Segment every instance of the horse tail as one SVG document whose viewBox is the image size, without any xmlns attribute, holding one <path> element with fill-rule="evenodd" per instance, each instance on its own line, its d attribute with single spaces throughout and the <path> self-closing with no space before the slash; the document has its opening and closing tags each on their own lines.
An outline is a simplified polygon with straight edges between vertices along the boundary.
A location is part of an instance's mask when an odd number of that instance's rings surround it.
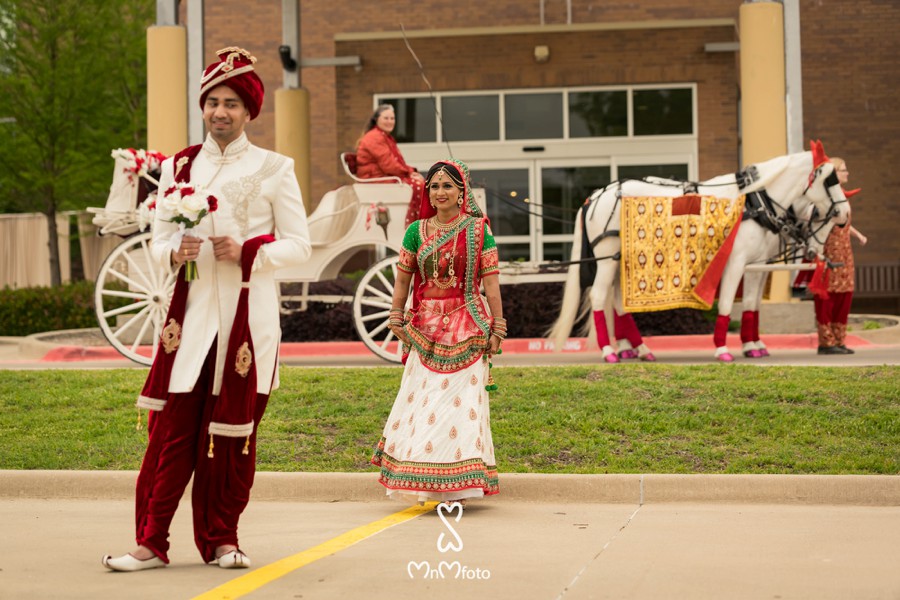
<svg viewBox="0 0 900 600">
<path fill-rule="evenodd" d="M 567 276 L 565 281 L 563 297 L 559 316 L 548 332 L 547 337 L 553 342 L 555 351 L 561 351 L 572 330 L 574 324 L 581 312 L 581 302 L 582 294 L 580 266 L 577 262 L 568 267 Z M 574 224 L 574 234 L 571 256 L 571 261 L 577 261 L 582 258 L 583 218 L 584 210 L 579 209 Z"/>
</svg>

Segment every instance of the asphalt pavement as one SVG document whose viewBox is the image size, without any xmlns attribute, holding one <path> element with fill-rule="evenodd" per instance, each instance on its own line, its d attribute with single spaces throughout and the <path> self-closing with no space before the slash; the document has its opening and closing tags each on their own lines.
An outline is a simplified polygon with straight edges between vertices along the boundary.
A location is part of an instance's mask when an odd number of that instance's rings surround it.
<svg viewBox="0 0 900 600">
<path fill-rule="evenodd" d="M 101 555 L 123 553 L 132 548 L 134 472 L 0 471 L 0 525 L 4 551 L 0 566 L 0 599 L 139 599 L 181 598 L 334 599 L 455 598 L 474 595 L 503 599 L 855 599 L 900 600 L 900 476 L 684 475 L 565 475 L 501 473 L 499 496 L 470 504 L 463 513 L 408 506 L 385 499 L 374 474 L 312 473 L 258 473 L 251 503 L 241 521 L 241 543 L 254 565 L 244 572 L 203 565 L 193 546 L 189 503 L 182 502 L 171 531 L 171 566 L 139 573 L 111 573 L 100 565 Z M 900 364 L 900 325 L 869 332 L 855 332 L 848 343 L 858 351 L 847 357 L 818 356 L 811 336 L 763 336 L 773 355 L 760 360 L 737 359 L 746 364 Z M 95 354 L 97 347 L 0 337 L 0 369 L 118 368 L 134 364 L 123 359 Z M 496 360 L 505 364 L 599 363 L 599 353 L 586 347 L 550 353 L 540 340 L 527 340 Z M 647 339 L 661 363 L 714 363 L 709 336 Z M 284 348 L 284 363 L 307 366 L 387 364 L 355 350 L 327 358 L 320 347 Z"/>
</svg>

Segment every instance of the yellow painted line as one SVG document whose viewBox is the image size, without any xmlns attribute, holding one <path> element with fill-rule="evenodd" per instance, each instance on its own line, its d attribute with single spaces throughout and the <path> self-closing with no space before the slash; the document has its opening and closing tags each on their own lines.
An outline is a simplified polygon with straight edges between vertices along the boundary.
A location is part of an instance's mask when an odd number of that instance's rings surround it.
<svg viewBox="0 0 900 600">
<path fill-rule="evenodd" d="M 231 600 L 246 595 L 275 580 L 322 558 L 332 555 L 375 535 L 386 529 L 434 510 L 437 502 L 429 502 L 424 505 L 411 507 L 374 522 L 361 526 L 307 550 L 251 571 L 244 575 L 193 598 L 192 600 Z"/>
</svg>

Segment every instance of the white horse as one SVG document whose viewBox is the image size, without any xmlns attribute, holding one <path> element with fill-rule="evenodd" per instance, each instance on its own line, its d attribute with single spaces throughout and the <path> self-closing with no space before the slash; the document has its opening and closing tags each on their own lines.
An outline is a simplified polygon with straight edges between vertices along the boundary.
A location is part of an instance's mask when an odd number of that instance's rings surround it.
<svg viewBox="0 0 900 600">
<path fill-rule="evenodd" d="M 779 240 L 790 233 L 808 236 L 818 231 L 809 252 L 821 253 L 822 230 L 847 221 L 849 206 L 831 163 L 819 142 L 811 142 L 812 151 L 783 156 L 753 165 L 738 173 L 723 175 L 701 183 L 690 183 L 667 180 L 628 180 L 616 182 L 594 192 L 576 218 L 575 235 L 560 315 L 549 333 L 557 348 L 562 348 L 576 320 L 592 308 L 598 343 L 605 362 L 616 363 L 621 358 L 639 357 L 652 362 L 656 358 L 643 341 L 631 315 L 624 312 L 620 287 L 618 283 L 620 240 L 620 198 L 648 196 L 674 197 L 689 193 L 735 199 L 742 194 L 746 196 L 745 210 L 720 281 L 717 318 L 714 335 L 715 357 L 722 362 L 732 362 L 734 358 L 726 346 L 726 335 L 735 296 L 743 277 L 743 309 L 741 335 L 744 355 L 753 358 L 769 355 L 759 338 L 758 317 L 766 272 L 744 272 L 747 264 L 764 262 L 778 254 Z M 597 272 L 588 294 L 582 294 L 578 264 L 582 256 L 582 219 L 586 238 L 592 246 L 590 260 L 596 260 Z M 606 310 L 615 303 L 614 319 L 620 354 L 610 344 Z M 811 215 L 810 224 L 798 224 L 795 215 Z"/>
</svg>

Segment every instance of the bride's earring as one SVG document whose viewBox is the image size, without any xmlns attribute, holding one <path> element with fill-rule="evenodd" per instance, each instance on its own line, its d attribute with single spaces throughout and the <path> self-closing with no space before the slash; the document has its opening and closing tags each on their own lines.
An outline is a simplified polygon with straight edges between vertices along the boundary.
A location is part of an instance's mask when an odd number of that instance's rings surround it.
<svg viewBox="0 0 900 600">
<path fill-rule="evenodd" d="M 462 207 L 464 202 L 464 197 L 462 192 L 461 191 L 458 197 L 457 203 L 459 207 Z"/>
</svg>

